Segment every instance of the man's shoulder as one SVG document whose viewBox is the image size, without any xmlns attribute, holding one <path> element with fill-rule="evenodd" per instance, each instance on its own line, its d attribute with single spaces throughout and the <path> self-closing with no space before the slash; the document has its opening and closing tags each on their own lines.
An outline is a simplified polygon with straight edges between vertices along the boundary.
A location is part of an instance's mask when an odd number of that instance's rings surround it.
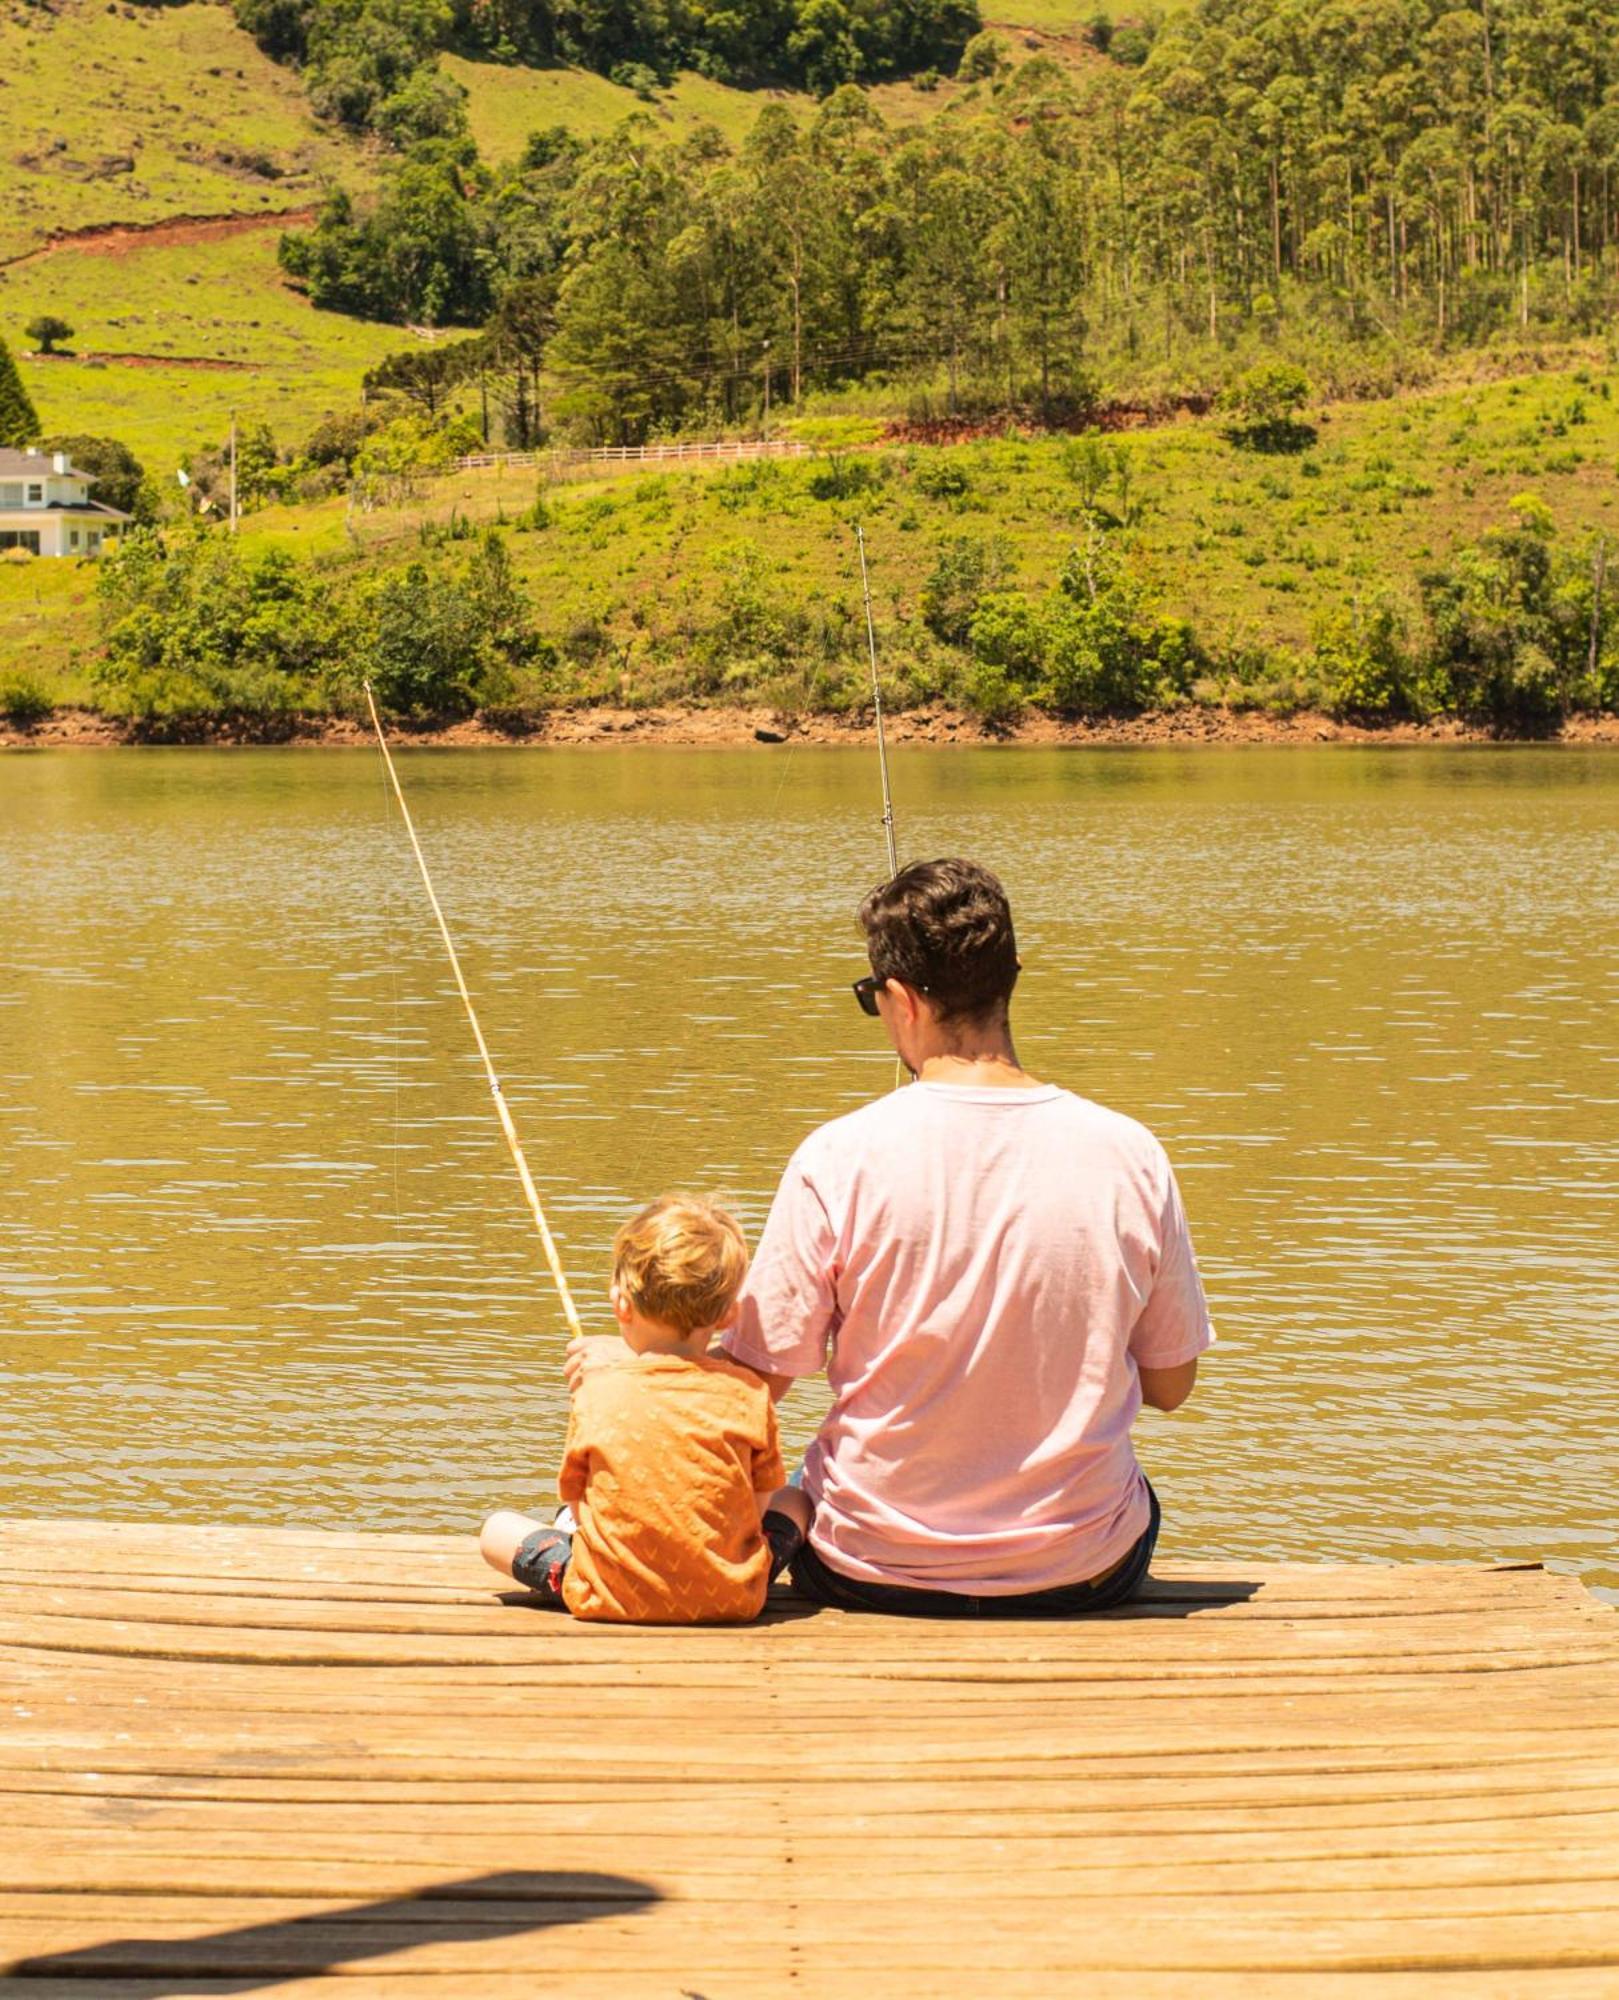
<svg viewBox="0 0 1619 2000">
<path fill-rule="evenodd" d="M 812 1131 L 798 1146 L 796 1158 L 861 1150 L 877 1133 L 924 1123 L 938 1100 L 933 1086 L 913 1085 L 886 1093 L 830 1120 Z M 1154 1155 L 1163 1153 L 1161 1143 L 1147 1126 L 1135 1118 L 1063 1086 L 1050 1083 L 1030 1093 L 1030 1109 L 1049 1119 L 1104 1139 L 1122 1150 Z M 1015 1102 L 1022 1092 L 1007 1092 L 1008 1101 Z"/>
<path fill-rule="evenodd" d="M 1074 1124 L 1108 1143 L 1120 1152 L 1137 1159 L 1155 1162 L 1165 1156 L 1162 1144 L 1149 1127 L 1131 1115 L 1065 1089 L 1060 1095 Z"/>
</svg>

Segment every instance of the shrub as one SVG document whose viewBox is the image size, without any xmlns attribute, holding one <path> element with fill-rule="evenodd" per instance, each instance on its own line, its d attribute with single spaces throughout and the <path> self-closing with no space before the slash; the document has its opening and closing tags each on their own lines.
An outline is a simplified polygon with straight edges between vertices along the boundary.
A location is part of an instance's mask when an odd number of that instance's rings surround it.
<svg viewBox="0 0 1619 2000">
<path fill-rule="evenodd" d="M 922 459 L 915 472 L 915 484 L 919 492 L 931 498 L 940 499 L 960 498 L 970 490 L 971 480 L 966 468 L 955 459 L 938 454 L 930 454 Z"/>
<path fill-rule="evenodd" d="M 984 593 L 998 589 L 1011 570 L 1011 552 L 1007 543 L 998 537 L 986 542 L 970 536 L 950 536 L 940 539 L 933 568 L 923 587 L 920 602 L 924 622 L 934 635 L 950 644 L 966 643 L 973 617 Z"/>
<path fill-rule="evenodd" d="M 812 498 L 819 500 L 838 500 L 852 498 L 879 488 L 887 475 L 887 467 L 870 457 L 848 455 L 834 451 L 811 471 L 807 487 Z"/>
<path fill-rule="evenodd" d="M 1515 520 L 1458 551 L 1445 566 L 1425 572 L 1418 581 L 1433 637 L 1428 667 L 1436 698 L 1465 716 L 1507 730 L 1542 731 L 1572 710 L 1602 704 L 1619 664 L 1619 607 L 1608 584 L 1606 547 L 1559 548 L 1549 511 L 1530 495 L 1513 502 Z"/>
<path fill-rule="evenodd" d="M 1145 63 L 1152 50 L 1154 35 L 1149 27 L 1141 25 L 1126 25 L 1115 30 L 1108 47 L 1108 54 L 1113 61 L 1124 66 L 1139 67 Z"/>
<path fill-rule="evenodd" d="M 484 656 L 474 606 L 465 590 L 416 561 L 401 571 L 368 584 L 358 600 L 363 635 L 359 653 L 349 670 L 349 677 L 370 680 L 379 706 L 396 717 L 423 724 L 469 717 L 478 705 L 477 683 Z"/>
<path fill-rule="evenodd" d="M 961 683 L 961 699 L 965 709 L 987 727 L 998 730 L 1007 727 L 1017 718 L 1024 704 L 1024 695 L 1004 669 L 985 660 L 974 660 L 963 675 Z"/>
<path fill-rule="evenodd" d="M 1040 677 L 1044 661 L 1045 631 L 1039 608 L 1020 591 L 997 591 L 984 594 L 972 615 L 968 635 L 974 664 L 1003 673 L 1009 682 L 1031 690 Z"/>
<path fill-rule="evenodd" d="M 1338 717 L 1379 718 L 1410 716 L 1422 712 L 1417 692 L 1417 667 L 1400 607 L 1389 598 L 1380 598 L 1364 613 L 1358 605 L 1319 620 L 1312 635 L 1311 667 L 1326 711 Z"/>
<path fill-rule="evenodd" d="M 321 662 L 344 647 L 340 611 L 323 585 L 283 550 L 245 558 L 232 538 L 203 528 L 171 544 L 151 530 L 134 530 L 98 568 L 97 588 L 106 652 L 92 673 L 105 710 L 155 732 L 202 718 L 264 722 L 316 704 Z"/>
<path fill-rule="evenodd" d="M 992 79 L 1011 67 L 1007 47 L 1001 37 L 985 30 L 976 34 L 966 43 L 956 73 L 958 80 L 966 82 Z"/>
<path fill-rule="evenodd" d="M 1221 396 L 1220 405 L 1230 418 L 1225 433 L 1229 441 L 1248 449 L 1278 452 L 1303 451 L 1315 442 L 1315 428 L 1299 420 L 1299 413 L 1310 396 L 1310 380 L 1301 368 L 1288 362 L 1274 361 L 1258 365 L 1237 378 Z"/>
<path fill-rule="evenodd" d="M 0 674 L 0 716 L 14 728 L 24 731 L 31 730 L 52 713 L 55 703 L 43 680 L 25 669 L 14 669 Z"/>
</svg>

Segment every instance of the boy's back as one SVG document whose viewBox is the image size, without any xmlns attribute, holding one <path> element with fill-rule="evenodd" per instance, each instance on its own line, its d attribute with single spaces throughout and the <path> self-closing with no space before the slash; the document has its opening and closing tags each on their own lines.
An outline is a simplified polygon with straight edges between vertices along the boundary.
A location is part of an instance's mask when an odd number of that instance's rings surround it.
<svg viewBox="0 0 1619 2000">
<path fill-rule="evenodd" d="M 578 1521 L 562 1593 L 568 1609 L 578 1618 L 643 1623 L 738 1622 L 755 1617 L 764 1605 L 771 1555 L 760 1529 L 760 1500 L 785 1483 L 774 1410 L 768 1391 L 754 1374 L 721 1358 L 651 1352 L 591 1371 L 576 1393 L 558 1489 Z"/>
</svg>

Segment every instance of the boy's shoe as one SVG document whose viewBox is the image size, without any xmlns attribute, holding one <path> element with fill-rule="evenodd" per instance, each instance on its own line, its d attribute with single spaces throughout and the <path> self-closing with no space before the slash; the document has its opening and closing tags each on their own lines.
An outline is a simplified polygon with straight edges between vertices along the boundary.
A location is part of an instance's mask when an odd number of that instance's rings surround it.
<svg viewBox="0 0 1619 2000">
<path fill-rule="evenodd" d="M 563 1605 L 563 1586 L 571 1551 L 571 1535 L 552 1528 L 535 1530 L 519 1544 L 512 1565 L 512 1578 L 550 1605 Z"/>
<path fill-rule="evenodd" d="M 771 1551 L 770 1581 L 775 1583 L 802 1547 L 805 1539 L 803 1532 L 789 1516 L 774 1510 L 767 1510 L 762 1517 L 762 1531 Z"/>
</svg>

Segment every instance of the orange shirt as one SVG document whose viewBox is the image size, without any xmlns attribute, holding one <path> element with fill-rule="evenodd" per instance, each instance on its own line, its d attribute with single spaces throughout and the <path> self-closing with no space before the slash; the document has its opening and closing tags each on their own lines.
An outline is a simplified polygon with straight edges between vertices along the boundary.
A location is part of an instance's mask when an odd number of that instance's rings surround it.
<svg viewBox="0 0 1619 2000">
<path fill-rule="evenodd" d="M 597 1368 L 585 1377 L 574 1399 L 558 1490 L 578 1522 L 563 1588 L 566 1606 L 579 1619 L 670 1624 L 742 1622 L 757 1615 L 764 1605 L 771 1557 L 760 1526 L 761 1501 L 785 1482 L 775 1414 L 768 1390 L 756 1375 L 726 1359 L 652 1353 Z"/>
</svg>

